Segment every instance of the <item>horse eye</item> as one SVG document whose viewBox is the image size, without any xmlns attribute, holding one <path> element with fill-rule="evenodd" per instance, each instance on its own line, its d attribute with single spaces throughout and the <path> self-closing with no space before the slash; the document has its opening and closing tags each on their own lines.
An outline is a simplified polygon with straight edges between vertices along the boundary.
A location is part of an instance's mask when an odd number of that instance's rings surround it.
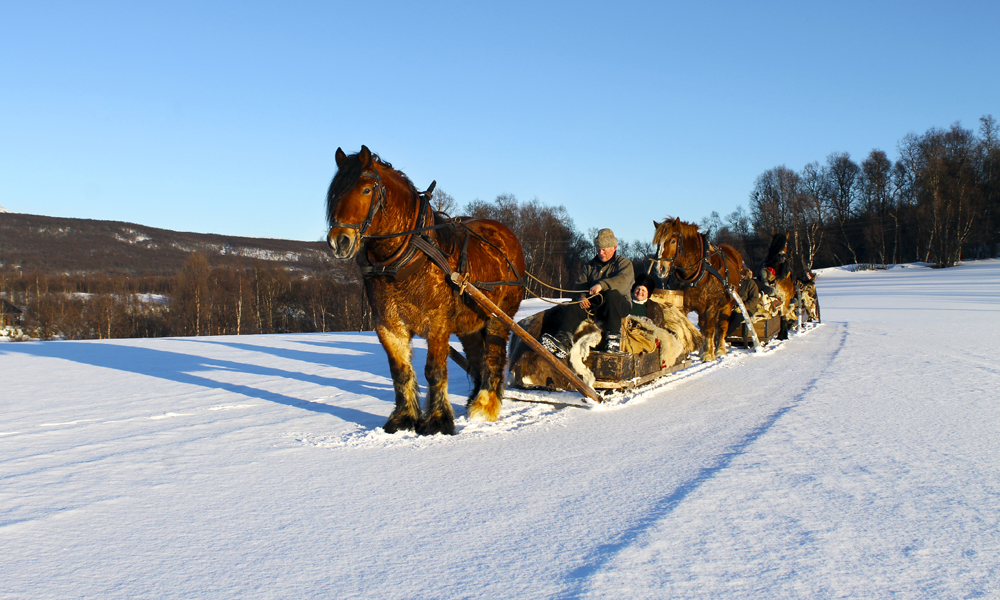
<svg viewBox="0 0 1000 600">
<path fill-rule="evenodd" d="M 362 193 L 366 195 L 371 193 L 371 188 L 369 187 L 364 187 Z"/>
</svg>

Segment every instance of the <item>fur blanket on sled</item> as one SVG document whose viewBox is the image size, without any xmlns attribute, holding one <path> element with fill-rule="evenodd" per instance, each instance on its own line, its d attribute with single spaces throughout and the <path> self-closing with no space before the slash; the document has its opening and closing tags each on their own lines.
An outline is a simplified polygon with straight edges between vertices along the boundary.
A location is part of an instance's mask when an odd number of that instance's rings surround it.
<svg viewBox="0 0 1000 600">
<path fill-rule="evenodd" d="M 661 366 L 671 366 L 683 360 L 688 354 L 700 350 L 702 337 L 696 326 L 675 306 L 663 306 L 664 321 L 657 326 L 650 319 L 628 316 L 623 324 L 623 339 L 629 336 L 640 336 L 646 338 L 637 340 L 633 347 L 646 346 L 659 346 Z M 574 372 L 578 374 L 587 385 L 592 386 L 596 378 L 585 362 L 593 349 L 602 341 L 602 328 L 594 321 L 584 321 L 575 333 L 573 346 L 566 361 Z M 532 350 L 523 340 L 515 336 L 511 339 L 508 355 L 511 369 L 518 364 L 524 380 L 532 379 L 532 374 L 552 372 L 552 367 Z M 537 340 L 541 338 L 547 310 L 522 320 L 518 324 Z M 623 347 L 628 348 L 631 344 L 625 342 Z"/>
</svg>

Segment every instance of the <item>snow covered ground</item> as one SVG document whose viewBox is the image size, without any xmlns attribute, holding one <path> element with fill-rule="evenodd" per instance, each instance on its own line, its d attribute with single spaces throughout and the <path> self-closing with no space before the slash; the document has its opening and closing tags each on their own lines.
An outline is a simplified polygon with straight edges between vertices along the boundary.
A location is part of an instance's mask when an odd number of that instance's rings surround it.
<svg viewBox="0 0 1000 600">
<path fill-rule="evenodd" d="M 758 356 L 742 350 L 671 378 L 664 386 L 598 409 L 507 402 L 499 423 L 470 423 L 460 416 L 457 437 L 388 436 L 379 429 L 393 405 L 385 356 L 373 334 L 325 334 L 1 344 L 0 358 L 0 598 L 1000 598 L 1000 343 L 1000 261 L 981 261 L 945 270 L 912 267 L 873 272 L 824 271 L 818 284 L 824 324 Z M 467 380 L 453 365 L 450 384 L 456 411 L 463 416 Z"/>
</svg>

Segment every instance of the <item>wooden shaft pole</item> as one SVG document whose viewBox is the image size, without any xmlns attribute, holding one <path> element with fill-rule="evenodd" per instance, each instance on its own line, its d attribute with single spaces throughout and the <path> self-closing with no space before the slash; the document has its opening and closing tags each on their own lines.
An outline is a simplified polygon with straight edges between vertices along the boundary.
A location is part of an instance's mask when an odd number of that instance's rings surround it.
<svg viewBox="0 0 1000 600">
<path fill-rule="evenodd" d="M 548 362 L 574 386 L 579 391 L 589 398 L 599 403 L 604 401 L 596 391 L 581 380 L 578 375 L 546 349 L 526 331 L 522 328 L 471 283 L 464 284 L 464 290 L 485 309 L 495 317 L 499 319 L 515 334 L 527 343 L 529 347 L 537 353 Z M 458 273 L 453 273 L 453 278 Z"/>
<path fill-rule="evenodd" d="M 452 347 L 449 346 L 449 357 L 464 370 L 468 373 L 470 368 L 467 358 Z"/>
</svg>

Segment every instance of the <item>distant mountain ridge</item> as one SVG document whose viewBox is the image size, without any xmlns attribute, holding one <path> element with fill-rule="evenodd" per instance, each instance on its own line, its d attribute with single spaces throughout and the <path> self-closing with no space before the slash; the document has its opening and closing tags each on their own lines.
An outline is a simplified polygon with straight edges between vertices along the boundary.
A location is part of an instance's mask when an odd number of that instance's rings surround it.
<svg viewBox="0 0 1000 600">
<path fill-rule="evenodd" d="M 340 271 L 346 279 L 357 279 L 357 271 L 353 264 L 334 259 L 325 243 L 288 240 L 179 232 L 124 222 L 42 216 L 16 213 L 0 210 L 0 271 L 18 270 L 24 273 L 38 271 L 50 274 L 82 274 L 101 273 L 143 276 L 152 275 L 173 275 L 181 269 L 192 253 L 198 252 L 205 256 L 213 267 L 264 261 L 296 271 L 315 272 Z"/>
</svg>

